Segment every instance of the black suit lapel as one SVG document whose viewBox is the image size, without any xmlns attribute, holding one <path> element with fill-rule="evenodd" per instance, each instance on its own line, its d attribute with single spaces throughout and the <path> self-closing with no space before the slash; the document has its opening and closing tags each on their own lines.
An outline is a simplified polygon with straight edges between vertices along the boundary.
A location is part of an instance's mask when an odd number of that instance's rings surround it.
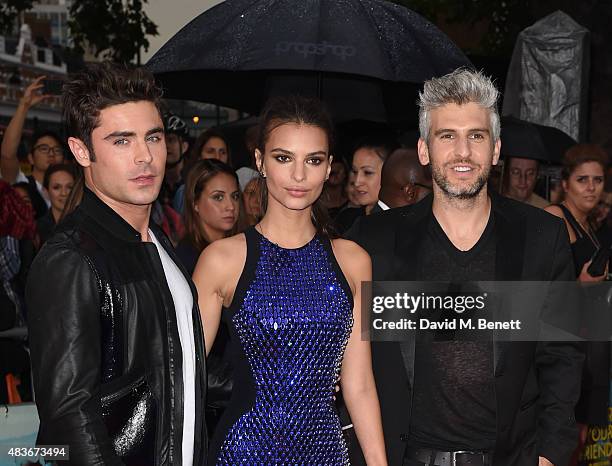
<svg viewBox="0 0 612 466">
<path fill-rule="evenodd" d="M 523 274 L 523 267 L 526 229 L 524 218 L 512 209 L 512 205 L 495 193 L 491 193 L 492 209 L 495 222 L 496 252 L 495 281 L 521 281 Z M 498 375 L 504 368 L 509 347 L 509 342 L 494 342 L 494 374 Z"/>
<path fill-rule="evenodd" d="M 415 281 L 420 279 L 422 242 L 426 233 L 427 221 L 432 210 L 432 202 L 433 196 L 429 195 L 409 210 L 403 212 L 402 219 L 396 239 L 395 249 L 397 253 L 393 276 L 402 281 Z M 400 348 L 403 364 L 411 387 L 413 386 L 414 378 L 415 336 L 413 332 L 408 332 L 408 338 L 400 343 Z"/>
<path fill-rule="evenodd" d="M 495 216 L 496 256 L 495 281 L 521 281 L 523 274 L 523 266 L 525 245 L 526 227 L 524 218 L 513 210 L 511 204 L 506 202 L 501 196 L 494 194 L 491 196 L 492 204 L 492 211 Z"/>
</svg>

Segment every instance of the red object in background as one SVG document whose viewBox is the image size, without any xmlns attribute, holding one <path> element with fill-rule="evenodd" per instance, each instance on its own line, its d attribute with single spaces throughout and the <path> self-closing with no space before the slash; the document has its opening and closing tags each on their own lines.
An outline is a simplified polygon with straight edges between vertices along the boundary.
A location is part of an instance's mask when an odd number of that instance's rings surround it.
<svg viewBox="0 0 612 466">
<path fill-rule="evenodd" d="M 0 236 L 11 236 L 18 239 L 27 239 L 34 240 L 36 236 L 36 224 L 32 207 L 25 202 L 18 194 L 7 182 L 0 180 Z"/>
</svg>

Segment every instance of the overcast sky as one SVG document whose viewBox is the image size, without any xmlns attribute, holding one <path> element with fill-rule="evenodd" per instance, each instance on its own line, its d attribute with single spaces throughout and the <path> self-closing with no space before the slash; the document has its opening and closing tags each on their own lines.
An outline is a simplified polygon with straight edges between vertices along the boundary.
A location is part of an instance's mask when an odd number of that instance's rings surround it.
<svg viewBox="0 0 612 466">
<path fill-rule="evenodd" d="M 209 8 L 221 2 L 221 0 L 149 0 L 144 6 L 149 17 L 158 27 L 159 36 L 149 36 L 150 47 L 148 51 L 143 53 L 141 62 L 146 63 L 151 56 L 169 39 L 184 26 L 194 18 Z"/>
</svg>

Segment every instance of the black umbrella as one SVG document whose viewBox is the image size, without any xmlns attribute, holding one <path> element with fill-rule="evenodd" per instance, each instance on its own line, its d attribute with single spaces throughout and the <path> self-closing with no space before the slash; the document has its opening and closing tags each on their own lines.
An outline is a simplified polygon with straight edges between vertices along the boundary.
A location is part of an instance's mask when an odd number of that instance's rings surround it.
<svg viewBox="0 0 612 466">
<path fill-rule="evenodd" d="M 512 157 L 519 157 L 538 160 L 550 163 L 559 164 L 566 150 L 577 143 L 576 141 L 564 132 L 556 128 L 537 124 L 529 122 L 510 116 L 506 116 L 501 119 L 502 130 L 501 133 L 501 152 L 503 156 Z"/>
<path fill-rule="evenodd" d="M 445 74 L 461 66 L 471 66 L 470 62 L 455 44 L 433 25 L 417 14 L 401 6 L 381 0 L 228 0 L 201 14 L 169 40 L 148 62 L 147 66 L 163 84 L 167 97 L 200 100 L 256 113 L 269 95 L 292 92 L 319 96 L 329 104 L 337 118 L 362 118 L 387 121 L 412 112 L 417 87 L 407 85 Z"/>
</svg>

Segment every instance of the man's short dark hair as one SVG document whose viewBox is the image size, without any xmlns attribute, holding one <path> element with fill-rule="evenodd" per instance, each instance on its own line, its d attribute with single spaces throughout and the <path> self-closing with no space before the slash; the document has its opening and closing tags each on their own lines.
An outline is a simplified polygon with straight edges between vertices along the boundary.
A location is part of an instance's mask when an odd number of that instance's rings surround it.
<svg viewBox="0 0 612 466">
<path fill-rule="evenodd" d="M 112 106 L 130 102 L 145 101 L 151 102 L 156 106 L 161 118 L 160 101 L 162 92 L 155 82 L 153 75 L 148 71 L 142 68 L 115 64 L 108 62 L 93 64 L 76 74 L 63 85 L 63 110 L 67 136 L 81 139 L 85 144 L 90 152 L 90 160 L 95 160 L 91 139 L 92 132 L 99 124 L 100 112 L 104 109 Z"/>
</svg>

